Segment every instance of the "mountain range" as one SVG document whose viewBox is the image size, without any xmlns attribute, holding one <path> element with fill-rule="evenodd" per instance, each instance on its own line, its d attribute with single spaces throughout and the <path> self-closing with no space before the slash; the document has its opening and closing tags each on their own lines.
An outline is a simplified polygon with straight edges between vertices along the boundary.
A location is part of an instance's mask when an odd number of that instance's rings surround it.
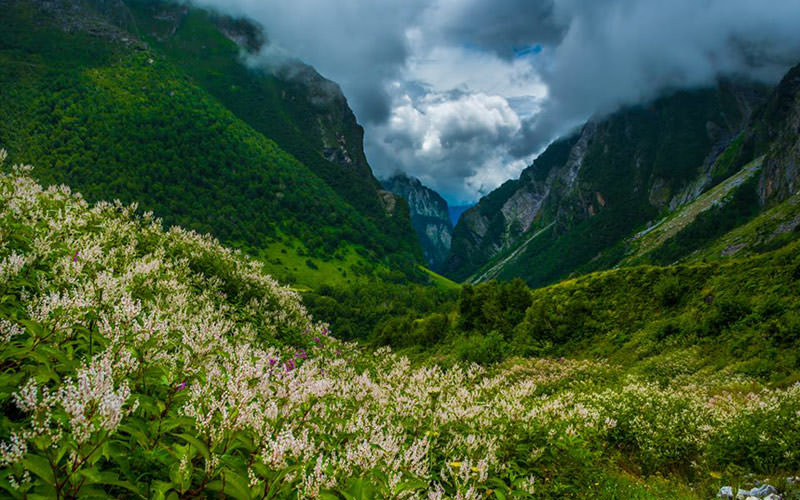
<svg viewBox="0 0 800 500">
<path fill-rule="evenodd" d="M 0 0 L 0 490 L 6 498 L 178 499 L 187 498 L 370 500 L 385 499 L 495 499 L 704 500 L 715 498 L 799 499 L 800 488 L 800 191 L 800 65 L 773 87 L 733 77 L 704 88 L 674 89 L 656 99 L 594 118 L 549 145 L 526 169 L 471 206 L 453 206 L 418 179 L 402 174 L 378 181 L 363 150 L 364 133 L 339 86 L 300 60 L 271 61 L 262 54 L 270 34 L 253 21 L 220 14 L 180 0 Z M 518 55 L 550 56 L 544 43 Z"/>
<path fill-rule="evenodd" d="M 800 112 L 799 67 L 793 68 L 774 89 L 746 81 L 722 80 L 713 88 L 677 91 L 646 104 L 622 109 L 610 115 L 592 119 L 575 132 L 552 143 L 516 180 L 507 181 L 462 215 L 454 230 L 452 247 L 442 272 L 455 280 L 476 282 L 520 277 L 533 286 L 546 285 L 578 274 L 629 264 L 687 262 L 714 245 L 732 231 L 792 197 L 797 191 L 798 139 L 798 116 Z M 718 258 L 741 254 L 766 242 L 751 238 L 705 258 Z M 793 236 L 796 212 L 786 206 L 779 231 L 782 241 Z"/>
<path fill-rule="evenodd" d="M 671 263 L 686 259 L 794 194 L 797 181 L 797 67 L 775 88 L 736 79 L 721 80 L 712 88 L 674 91 L 654 101 L 593 118 L 576 131 L 553 142 L 521 175 L 486 195 L 453 222 L 446 201 L 415 179 L 398 176 L 380 183 L 373 174 L 363 150 L 363 132 L 339 87 L 299 60 L 276 66 L 258 58 L 269 37 L 259 25 L 179 3 L 143 0 L 78 2 L 2 0 L 0 108 L 7 118 L 0 125 L 0 141 L 15 161 L 37 164 L 36 177 L 45 183 L 67 183 L 91 199 L 134 201 L 169 223 L 210 232 L 228 243 L 264 257 L 278 278 L 304 286 L 351 281 L 359 276 L 380 276 L 384 279 L 429 279 L 417 269 L 422 263 L 456 281 L 522 278 L 530 285 L 541 286 L 578 274 L 632 263 Z M 753 244 L 739 243 L 724 256 L 746 252 Z"/>
</svg>

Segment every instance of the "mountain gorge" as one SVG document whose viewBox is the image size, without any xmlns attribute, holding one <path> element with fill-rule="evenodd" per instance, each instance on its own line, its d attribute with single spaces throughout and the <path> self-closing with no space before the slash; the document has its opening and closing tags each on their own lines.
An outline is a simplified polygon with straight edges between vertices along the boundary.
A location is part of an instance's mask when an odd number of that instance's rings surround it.
<svg viewBox="0 0 800 500">
<path fill-rule="evenodd" d="M 454 200 L 467 199 L 481 168 L 498 165 L 516 128 L 492 126 L 532 103 L 506 95 L 471 95 L 467 86 L 437 95 L 450 82 L 392 81 L 404 95 L 405 117 L 391 114 L 390 147 L 379 172 L 400 164 L 421 174 L 377 180 L 365 153 L 363 130 L 340 87 L 303 61 L 269 57 L 270 32 L 255 22 L 181 0 L 0 0 L 0 498 L 163 500 L 229 498 L 237 500 L 710 500 L 800 500 L 800 64 L 773 86 L 721 77 L 711 87 L 674 89 L 651 101 L 598 116 L 550 144 L 523 172 L 470 206 L 453 206 L 419 179 L 435 179 Z M 241 2 L 242 11 L 257 15 L 284 47 L 285 31 L 262 15 L 277 5 L 302 25 L 301 41 L 328 29 L 323 55 L 340 64 L 344 55 L 382 76 L 393 47 L 378 46 L 371 21 L 422 47 L 407 47 L 404 62 L 455 80 L 486 81 L 499 93 L 506 65 L 472 40 L 528 38 L 549 2 L 421 2 L 427 27 L 403 22 L 408 2 L 293 2 Z M 564 56 L 544 42 L 514 48 L 513 79 L 527 89 L 538 62 Z M 454 32 L 461 56 L 425 38 L 445 38 Z M 407 156 L 416 143 L 415 134 L 429 138 L 430 154 Z M 339 11 L 355 12 L 358 29 L 341 30 Z M 598 18 L 597 2 L 561 2 Z M 719 36 L 708 21 L 697 24 L 703 39 Z M 718 4 L 744 19 L 737 1 Z M 710 2 L 680 2 L 689 13 Z M 627 21 L 629 1 L 614 16 Z M 644 10 L 670 2 L 640 2 Z"/>
<path fill-rule="evenodd" d="M 398 174 L 382 182 L 383 187 L 387 190 L 402 197 L 408 204 L 412 224 L 422 245 L 425 260 L 431 270 L 439 271 L 451 247 L 453 227 L 447 202 L 437 193 L 423 185 L 418 179 L 409 177 L 403 174 Z"/>
</svg>

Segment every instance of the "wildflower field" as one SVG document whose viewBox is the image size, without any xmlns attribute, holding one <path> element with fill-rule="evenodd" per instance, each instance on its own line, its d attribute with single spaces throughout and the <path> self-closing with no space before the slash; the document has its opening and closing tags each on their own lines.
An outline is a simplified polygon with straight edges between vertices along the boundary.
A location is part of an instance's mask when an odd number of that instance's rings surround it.
<svg viewBox="0 0 800 500">
<path fill-rule="evenodd" d="M 259 262 L 227 249 L 209 237 L 173 227 L 165 232 L 159 220 L 118 203 L 89 204 L 65 187 L 41 188 L 29 175 L 29 167 L 15 167 L 0 176 L 0 470 L 0 495 L 15 498 L 322 498 L 326 499 L 417 498 L 423 499 L 536 498 L 712 498 L 721 486 L 771 478 L 792 499 L 800 496 L 779 480 L 800 472 L 800 384 L 771 387 L 759 379 L 720 370 L 678 370 L 683 359 L 661 359 L 653 369 L 676 374 L 660 379 L 612 362 L 588 359 L 515 357 L 484 366 L 459 362 L 443 367 L 434 362 L 340 341 L 307 313 L 297 295 L 265 274 Z"/>
</svg>

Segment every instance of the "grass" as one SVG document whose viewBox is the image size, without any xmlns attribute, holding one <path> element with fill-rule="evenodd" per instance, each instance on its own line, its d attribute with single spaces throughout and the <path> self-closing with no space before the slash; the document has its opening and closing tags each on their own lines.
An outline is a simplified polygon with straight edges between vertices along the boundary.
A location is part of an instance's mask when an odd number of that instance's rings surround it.
<svg viewBox="0 0 800 500">
<path fill-rule="evenodd" d="M 717 239 L 701 250 L 688 256 L 686 262 L 692 262 L 718 260 L 728 257 L 745 257 L 776 249 L 798 238 L 797 228 L 800 224 L 798 216 L 800 212 L 800 195 L 796 194 L 779 204 L 769 209 L 752 220 Z"/>
<path fill-rule="evenodd" d="M 287 236 L 283 236 L 274 241 L 269 243 L 257 251 L 257 256 L 264 264 L 267 271 L 282 283 L 289 284 L 299 291 L 305 291 L 316 288 L 323 284 L 335 286 L 353 285 L 364 277 L 373 275 L 376 269 L 375 263 L 358 253 L 355 246 L 342 246 L 332 256 L 324 258 L 311 254 L 303 245 L 301 241 Z"/>
<path fill-rule="evenodd" d="M 426 273 L 426 275 L 430 277 L 432 285 L 440 289 L 450 291 L 454 291 L 460 289 L 461 285 L 423 266 L 419 266 L 419 269 Z"/>
<path fill-rule="evenodd" d="M 668 240 L 674 237 L 682 230 L 687 227 L 702 213 L 715 206 L 724 204 L 727 197 L 735 190 L 753 176 L 760 172 L 762 157 L 748 164 L 735 174 L 720 183 L 691 202 L 683 206 L 655 223 L 648 228 L 638 233 L 632 238 L 631 245 L 634 249 L 633 254 L 622 261 L 621 264 L 631 263 L 636 261 L 641 256 L 661 246 Z"/>
</svg>

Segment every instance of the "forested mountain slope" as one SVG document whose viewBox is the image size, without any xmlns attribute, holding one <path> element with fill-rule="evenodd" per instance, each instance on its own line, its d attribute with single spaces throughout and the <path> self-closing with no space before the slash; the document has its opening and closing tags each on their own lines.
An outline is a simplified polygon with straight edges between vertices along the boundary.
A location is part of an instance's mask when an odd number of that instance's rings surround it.
<svg viewBox="0 0 800 500">
<path fill-rule="evenodd" d="M 14 160 L 36 163 L 41 181 L 71 184 L 91 199 L 118 199 L 133 202 L 163 218 L 165 222 L 210 232 L 227 242 L 257 252 L 268 247 L 279 248 L 295 259 L 340 259 L 341 275 L 347 275 L 347 267 L 357 264 L 362 272 L 381 263 L 412 275 L 421 256 L 402 200 L 380 190 L 362 153 L 361 130 L 336 86 L 304 66 L 308 81 L 283 80 L 259 69 L 249 69 L 239 57 L 242 32 L 258 39 L 259 31 L 247 23 L 220 18 L 190 7 L 159 3 L 89 2 L 51 2 L 3 0 L 0 36 L 1 85 L 0 106 L 5 119 L 0 123 L 0 141 Z M 325 103 L 314 97 L 321 88 L 331 97 Z M 300 122 L 300 118 L 320 122 L 316 128 Z M 170 37 L 157 38 L 166 23 Z"/>
<path fill-rule="evenodd" d="M 419 179 L 409 177 L 403 174 L 398 174 L 382 182 L 385 189 L 402 197 L 408 203 L 412 224 L 421 242 L 425 259 L 431 270 L 439 271 L 450 250 L 453 227 L 451 222 L 447 203 L 439 194 L 422 184 Z"/>
<path fill-rule="evenodd" d="M 756 147 L 747 139 L 763 103 L 768 99 L 768 90 L 760 85 L 726 81 L 714 88 L 677 92 L 646 105 L 621 110 L 605 118 L 592 120 L 571 136 L 555 141 L 517 180 L 509 181 L 482 199 L 478 205 L 463 215 L 455 229 L 453 244 L 445 271 L 454 278 L 475 280 L 520 277 L 533 285 L 552 283 L 571 274 L 607 268 L 617 264 L 628 252 L 625 239 L 689 202 L 737 172 L 748 162 L 755 159 Z"/>
</svg>

